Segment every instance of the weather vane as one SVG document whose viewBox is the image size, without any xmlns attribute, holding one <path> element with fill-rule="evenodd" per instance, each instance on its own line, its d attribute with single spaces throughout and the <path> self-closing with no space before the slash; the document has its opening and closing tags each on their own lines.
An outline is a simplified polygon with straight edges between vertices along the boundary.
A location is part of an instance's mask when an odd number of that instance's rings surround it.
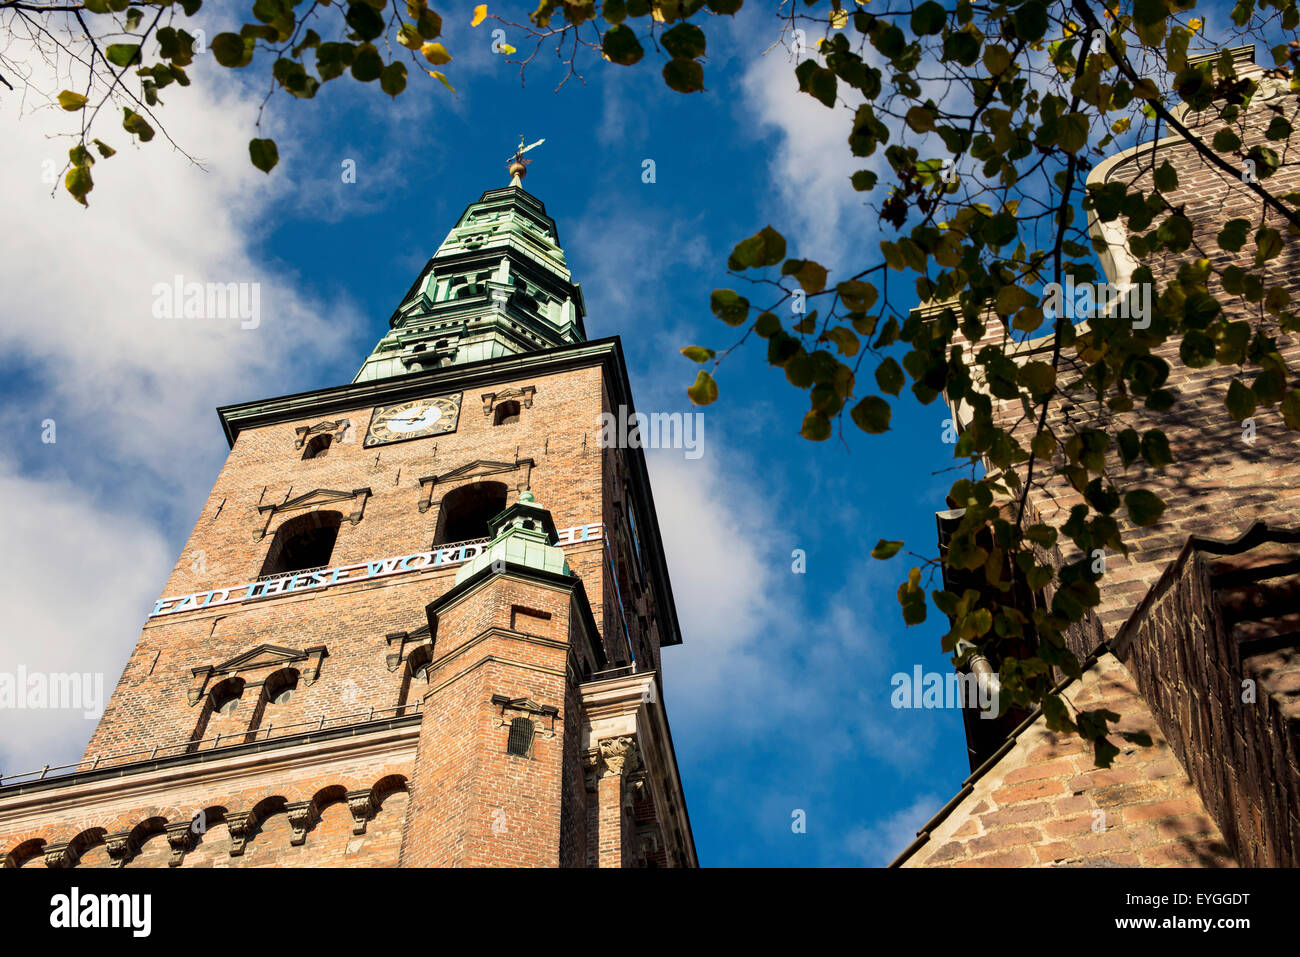
<svg viewBox="0 0 1300 957">
<path fill-rule="evenodd" d="M 532 161 L 524 158 L 524 154 L 540 146 L 545 142 L 544 138 L 526 146 L 524 137 L 521 133 L 518 147 L 508 161 L 507 168 L 512 177 L 512 181 L 521 178 L 526 175 L 526 168 Z"/>
</svg>

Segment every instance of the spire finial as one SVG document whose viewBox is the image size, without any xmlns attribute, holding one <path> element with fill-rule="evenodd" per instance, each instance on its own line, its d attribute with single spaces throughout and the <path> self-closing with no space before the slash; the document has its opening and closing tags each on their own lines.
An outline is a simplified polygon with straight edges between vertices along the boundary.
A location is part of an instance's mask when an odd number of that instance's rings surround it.
<svg viewBox="0 0 1300 957">
<path fill-rule="evenodd" d="M 526 175 L 527 167 L 531 161 L 524 159 L 524 154 L 546 142 L 544 138 L 526 146 L 524 134 L 520 134 L 519 146 L 508 162 L 507 169 L 511 176 L 510 186 L 522 186 L 522 178 Z"/>
</svg>

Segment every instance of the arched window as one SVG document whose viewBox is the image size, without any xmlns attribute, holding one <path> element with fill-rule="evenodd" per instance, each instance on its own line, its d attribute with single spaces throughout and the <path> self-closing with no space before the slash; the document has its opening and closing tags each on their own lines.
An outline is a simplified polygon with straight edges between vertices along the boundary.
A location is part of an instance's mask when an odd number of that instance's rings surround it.
<svg viewBox="0 0 1300 957">
<path fill-rule="evenodd" d="M 276 707 L 288 704 L 293 697 L 298 686 L 299 672 L 293 668 L 283 668 L 269 675 L 264 682 L 254 713 L 249 721 L 248 732 L 248 740 L 256 740 L 257 735 L 267 720 L 269 709 L 272 715 Z M 272 729 L 277 720 L 271 717 L 271 724 L 267 726 Z M 284 724 L 283 718 L 277 723 Z"/>
<path fill-rule="evenodd" d="M 217 683 L 208 693 L 191 736 L 192 743 L 188 749 L 191 753 L 201 747 L 210 748 L 217 746 L 212 740 L 203 745 L 199 743 L 218 734 L 229 739 L 224 743 L 234 743 L 237 739 L 236 731 L 244 723 L 236 713 L 239 709 L 245 685 L 244 680 L 236 675 Z"/>
<path fill-rule="evenodd" d="M 212 711 L 219 714 L 230 714 L 237 710 L 244 688 L 244 680 L 235 676 L 223 681 L 213 688 L 211 693 Z"/>
<path fill-rule="evenodd" d="M 413 649 L 408 657 L 399 695 L 399 706 L 404 708 L 421 700 L 429 679 L 429 671 L 432 659 L 432 646 L 427 644 Z"/>
<path fill-rule="evenodd" d="M 534 722 L 527 718 L 519 717 L 511 720 L 507 749 L 507 753 L 523 757 L 530 757 L 534 735 Z"/>
<path fill-rule="evenodd" d="M 458 488 L 449 493 L 441 500 L 434 546 L 438 547 L 446 544 L 484 538 L 490 534 L 489 520 L 506 508 L 506 485 L 494 482 L 478 482 Z"/>
<path fill-rule="evenodd" d="M 494 425 L 502 425 L 520 421 L 521 407 L 519 401 L 509 400 L 498 404 L 495 409 L 494 414 Z"/>
<path fill-rule="evenodd" d="M 333 440 L 333 435 L 328 433 L 322 433 L 314 437 L 307 442 L 302 456 L 303 460 L 313 459 L 325 455 L 329 448 Z"/>
<path fill-rule="evenodd" d="M 341 523 L 341 513 L 332 511 L 308 512 L 285 522 L 276 533 L 258 577 L 277 576 L 328 565 Z"/>
</svg>

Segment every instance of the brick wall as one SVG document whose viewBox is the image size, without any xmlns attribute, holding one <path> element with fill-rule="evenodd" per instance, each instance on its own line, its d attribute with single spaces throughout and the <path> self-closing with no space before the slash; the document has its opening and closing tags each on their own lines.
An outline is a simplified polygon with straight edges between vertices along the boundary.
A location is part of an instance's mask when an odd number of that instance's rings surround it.
<svg viewBox="0 0 1300 957">
<path fill-rule="evenodd" d="M 1050 733 L 1041 719 L 1019 734 L 1011 751 L 983 775 L 971 781 L 969 791 L 947 817 L 932 826 L 926 842 L 902 866 L 1153 866 L 1172 865 L 1231 866 L 1235 863 L 1218 829 L 1173 753 L 1123 664 L 1112 655 L 1105 655 L 1064 693 L 1077 707 L 1107 707 L 1122 715 L 1121 730 L 1151 735 L 1151 746 L 1124 744 L 1111 769 L 1095 769 L 1091 747 L 1074 735 Z"/>
</svg>

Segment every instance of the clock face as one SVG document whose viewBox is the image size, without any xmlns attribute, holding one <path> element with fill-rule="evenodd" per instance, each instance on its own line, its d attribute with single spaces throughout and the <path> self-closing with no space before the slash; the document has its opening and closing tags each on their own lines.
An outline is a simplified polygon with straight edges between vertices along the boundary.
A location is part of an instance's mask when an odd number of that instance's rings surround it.
<svg viewBox="0 0 1300 957">
<path fill-rule="evenodd" d="M 374 411 L 364 445 L 367 447 L 405 440 L 449 433 L 456 430 L 462 394 L 457 394 L 411 400 L 397 405 L 379 407 Z"/>
</svg>

